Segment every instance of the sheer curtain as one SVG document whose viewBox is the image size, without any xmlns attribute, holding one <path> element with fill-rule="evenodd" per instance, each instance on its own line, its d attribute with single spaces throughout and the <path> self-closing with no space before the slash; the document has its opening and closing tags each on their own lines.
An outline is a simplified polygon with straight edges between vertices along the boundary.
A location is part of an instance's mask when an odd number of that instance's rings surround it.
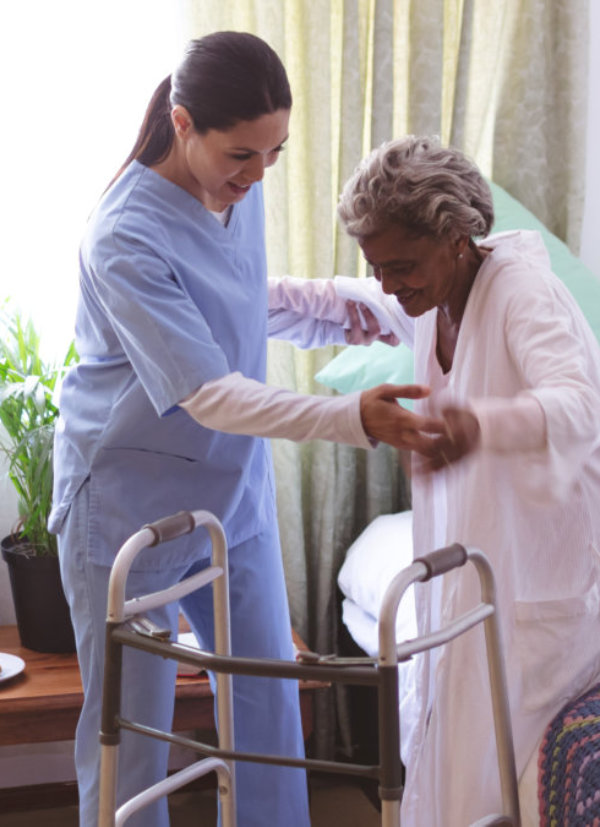
<svg viewBox="0 0 600 827">
<path fill-rule="evenodd" d="M 583 199 L 583 158 L 585 133 L 587 46 L 587 0 L 358 0 L 186 0 L 190 37 L 218 29 L 249 30 L 265 38 L 281 56 L 289 73 L 294 99 L 289 145 L 283 158 L 265 177 L 270 275 L 292 274 L 309 278 L 344 273 L 362 277 L 365 271 L 355 245 L 335 223 L 335 204 L 344 181 L 362 156 L 380 142 L 405 133 L 434 133 L 462 148 L 478 162 L 484 172 L 522 201 L 573 247 L 579 237 Z M 324 443 L 302 446 L 276 441 L 274 449 L 278 487 L 279 519 L 293 623 L 311 646 L 322 653 L 335 650 L 338 630 L 338 604 L 335 578 L 348 544 L 375 515 L 409 507 L 407 485 L 395 453 L 383 446 L 370 453 Z M 270 382 L 308 392 L 327 393 L 312 377 L 335 354 L 333 347 L 307 353 L 273 342 L 270 352 Z M 316 752 L 330 755 L 337 740 L 332 697 L 319 700 Z M 336 693 L 343 749 L 350 748 L 343 692 Z"/>
</svg>

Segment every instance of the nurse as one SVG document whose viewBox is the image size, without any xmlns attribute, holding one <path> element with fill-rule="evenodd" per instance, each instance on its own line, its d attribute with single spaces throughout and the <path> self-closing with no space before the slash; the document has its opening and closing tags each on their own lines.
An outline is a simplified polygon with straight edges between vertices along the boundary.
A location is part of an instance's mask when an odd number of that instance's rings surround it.
<svg viewBox="0 0 600 827">
<path fill-rule="evenodd" d="M 289 292 L 289 307 L 268 309 L 261 180 L 265 169 L 276 162 L 287 140 L 291 97 L 285 70 L 276 54 L 261 40 L 249 34 L 222 32 L 191 42 L 179 67 L 156 89 L 132 152 L 91 216 L 81 247 L 76 339 L 81 361 L 64 379 L 55 447 L 55 494 L 50 526 L 58 535 L 62 574 L 74 624 L 85 698 L 76 736 L 75 751 L 82 827 L 94 827 L 97 818 L 99 753 L 98 738 L 107 586 L 111 563 L 122 542 L 145 523 L 182 509 L 213 511 L 224 525 L 230 550 L 233 652 L 242 656 L 294 658 L 278 536 L 269 437 L 335 440 L 366 448 L 381 439 L 398 447 L 421 450 L 439 423 L 401 408 L 396 396 L 425 396 L 426 388 L 385 386 L 339 399 L 304 396 L 265 385 L 267 335 L 288 336 L 300 346 L 318 346 L 326 341 L 371 341 L 380 330 L 368 312 L 363 333 L 355 305 L 343 303 L 335 320 L 324 327 L 299 313 L 297 282 L 271 284 L 272 304 Z M 295 682 L 241 677 L 234 679 L 237 749 L 301 756 L 304 748 Z M 239 823 L 245 827 L 306 827 L 309 823 L 305 774 L 299 770 L 241 763 L 237 773 Z M 126 650 L 123 712 L 167 731 L 171 725 L 176 665 L 147 654 Z M 129 581 L 129 596 L 164 588 L 208 564 L 208 543 L 197 533 L 140 554 Z M 120 753 L 119 802 L 165 776 L 169 746 L 125 732 Z M 183 599 L 182 607 L 202 647 L 212 647 L 213 633 L 209 590 Z M 156 826 L 169 823 L 164 800 L 130 823 Z M 151 617 L 159 624 L 177 628 L 177 606 L 158 610 Z"/>
</svg>

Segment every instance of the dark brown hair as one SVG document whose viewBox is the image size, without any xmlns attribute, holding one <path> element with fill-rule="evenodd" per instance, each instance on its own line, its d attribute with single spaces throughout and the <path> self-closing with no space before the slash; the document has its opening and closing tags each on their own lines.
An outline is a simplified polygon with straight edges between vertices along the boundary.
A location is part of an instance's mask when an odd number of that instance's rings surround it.
<svg viewBox="0 0 600 827">
<path fill-rule="evenodd" d="M 222 31 L 191 41 L 178 68 L 161 82 L 155 91 L 148 106 L 134 146 L 113 181 L 119 176 L 131 161 L 136 160 L 147 166 L 160 162 L 166 157 L 172 145 L 174 134 L 170 113 L 173 106 L 181 105 L 190 113 L 195 130 L 202 134 L 212 129 L 227 130 L 240 121 L 254 120 L 262 115 L 291 108 L 292 98 L 286 71 L 279 57 L 265 41 L 249 33 Z"/>
</svg>

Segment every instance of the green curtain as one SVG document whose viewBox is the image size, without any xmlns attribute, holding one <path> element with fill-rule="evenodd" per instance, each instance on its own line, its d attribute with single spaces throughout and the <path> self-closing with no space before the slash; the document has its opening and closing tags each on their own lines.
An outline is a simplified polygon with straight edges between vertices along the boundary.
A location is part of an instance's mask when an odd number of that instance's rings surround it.
<svg viewBox="0 0 600 827">
<path fill-rule="evenodd" d="M 364 276 L 364 267 L 354 242 L 336 224 L 335 211 L 339 191 L 361 157 L 384 140 L 407 133 L 434 133 L 462 148 L 478 162 L 484 172 L 517 197 L 574 248 L 580 232 L 583 198 L 583 162 L 585 134 L 588 0 L 373 0 L 186 0 L 190 38 L 219 29 L 248 30 L 266 39 L 281 56 L 288 70 L 294 98 L 289 145 L 281 160 L 265 177 L 269 274 L 320 277 L 341 273 Z M 337 649 L 339 609 L 335 578 L 349 543 L 376 515 L 404 509 L 410 504 L 407 484 L 395 453 L 383 445 L 370 453 L 322 442 L 302 446 L 278 440 L 274 444 L 280 527 L 293 624 L 313 649 L 325 653 Z M 335 353 L 334 347 L 304 353 L 277 341 L 270 346 L 269 382 L 308 393 L 328 393 L 312 377 Z M 349 753 L 351 740 L 344 692 L 337 691 L 318 699 L 315 753 L 330 756 L 336 746 Z"/>
</svg>

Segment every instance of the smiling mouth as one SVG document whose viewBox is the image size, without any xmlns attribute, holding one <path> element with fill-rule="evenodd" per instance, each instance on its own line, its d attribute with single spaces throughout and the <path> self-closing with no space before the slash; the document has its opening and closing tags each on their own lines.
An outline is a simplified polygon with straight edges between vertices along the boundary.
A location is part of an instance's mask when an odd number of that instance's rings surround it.
<svg viewBox="0 0 600 827">
<path fill-rule="evenodd" d="M 230 187 L 236 193 L 241 194 L 246 194 L 249 190 L 251 185 L 247 185 L 243 186 L 232 182 L 228 182 Z"/>
<path fill-rule="evenodd" d="M 395 293 L 396 298 L 399 303 L 404 304 L 408 302 L 417 295 L 418 291 L 416 290 L 402 290 L 404 291 L 399 291 Z"/>
</svg>

